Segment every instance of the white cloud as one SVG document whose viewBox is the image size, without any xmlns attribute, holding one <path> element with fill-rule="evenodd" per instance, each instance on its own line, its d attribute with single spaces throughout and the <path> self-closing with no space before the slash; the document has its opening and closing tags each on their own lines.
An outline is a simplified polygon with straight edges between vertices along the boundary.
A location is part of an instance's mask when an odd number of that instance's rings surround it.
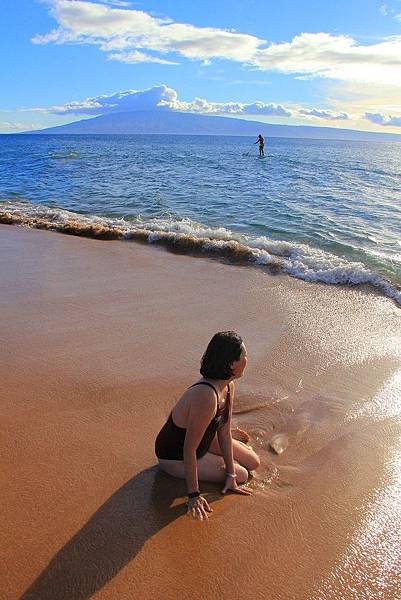
<svg viewBox="0 0 401 600">
<path fill-rule="evenodd" d="M 319 125 L 332 126 L 343 126 L 341 121 L 347 121 L 347 127 L 367 129 L 367 120 L 378 129 L 384 126 L 395 131 L 401 126 L 401 105 L 393 104 L 386 105 L 388 112 L 380 109 L 380 104 L 373 113 L 363 101 L 358 105 L 350 106 L 348 111 L 297 105 L 285 106 L 277 103 L 258 101 L 248 103 L 236 101 L 226 102 L 215 102 L 202 98 L 197 97 L 190 101 L 180 100 L 176 90 L 166 85 L 162 85 L 143 90 L 129 90 L 87 98 L 81 101 L 73 101 L 60 105 L 48 107 L 22 108 L 17 112 L 32 113 L 40 113 L 46 115 L 56 115 L 60 118 L 72 115 L 91 116 L 130 111 L 164 111 L 187 112 L 212 115 L 226 115 L 235 117 L 263 119 L 270 118 L 287 121 L 297 124 L 314 124 L 318 121 Z M 42 128 L 40 124 L 11 123 L 3 124 L 3 130 L 14 131 Z"/>
<path fill-rule="evenodd" d="M 349 83 L 335 84 L 331 82 L 326 87 L 325 93 L 326 97 L 326 104 L 332 111 L 339 112 L 345 112 L 352 116 L 352 127 L 363 129 L 367 127 L 366 113 L 374 114 L 387 115 L 397 118 L 401 118 L 401 97 L 399 88 L 392 86 L 379 86 L 372 84 L 368 84 L 362 85 Z M 376 125 L 376 130 L 380 130 L 383 127 L 375 121 L 370 120 L 370 123 Z M 392 126 L 389 123 L 386 128 L 390 131 Z M 397 133 L 395 124 L 392 132 Z"/>
<path fill-rule="evenodd" d="M 47 108 L 40 108 L 20 109 L 25 112 L 35 112 L 59 114 L 80 114 L 95 115 L 106 114 L 114 112 L 123 112 L 143 110 L 154 110 L 163 107 L 162 103 L 173 101 L 177 98 L 177 93 L 170 87 L 162 85 L 140 91 L 136 90 L 128 90 L 109 95 L 102 95 L 80 101 L 73 101 L 60 105 L 54 106 Z"/>
<path fill-rule="evenodd" d="M 142 11 L 113 8 L 102 4 L 78 0 L 53 0 L 51 12 L 59 27 L 44 35 L 36 35 L 32 40 L 36 44 L 55 43 L 88 43 L 97 45 L 104 51 L 124 50 L 128 51 L 139 50 L 155 51 L 161 53 L 177 53 L 187 58 L 205 60 L 214 57 L 218 57 L 242 61 L 251 55 L 263 41 L 251 35 L 234 33 L 226 30 L 206 27 L 200 28 L 189 24 L 175 23 L 169 19 L 156 18 Z"/>
<path fill-rule="evenodd" d="M 60 105 L 44 108 L 19 109 L 23 112 L 51 113 L 60 115 L 75 114 L 100 115 L 115 112 L 122 112 L 144 110 L 163 110 L 193 112 L 209 114 L 255 115 L 289 117 L 293 114 L 291 110 L 279 104 L 269 103 L 258 101 L 252 103 L 230 102 L 211 102 L 205 99 L 197 98 L 189 102 L 179 100 L 175 90 L 165 85 L 160 85 L 142 91 L 136 90 L 128 90 L 109 95 L 102 95 L 86 99 L 82 101 L 73 101 Z"/>
<path fill-rule="evenodd" d="M 160 104 L 172 110 L 179 111 L 193 112 L 207 114 L 254 115 L 273 116 L 290 117 L 292 114 L 290 110 L 279 104 L 270 103 L 266 103 L 258 101 L 253 103 L 227 102 L 222 103 L 212 102 L 202 98 L 196 98 L 190 102 L 181 101 L 176 98 L 168 101 L 162 100 Z"/>
<path fill-rule="evenodd" d="M 401 116 L 396 116 L 386 115 L 379 113 L 375 113 L 365 112 L 364 118 L 373 123 L 384 126 L 397 127 L 401 127 Z"/>
<path fill-rule="evenodd" d="M 387 4 L 382 4 L 379 9 L 380 14 L 384 16 L 388 16 L 395 19 L 399 21 L 401 21 L 401 13 L 397 13 L 397 9 L 389 7 Z M 398 1 L 399 3 L 399 0 L 395 0 Z"/>
<path fill-rule="evenodd" d="M 344 35 L 335 36 L 325 33 L 303 33 L 298 35 L 289 43 L 272 44 L 269 48 L 258 51 L 253 59 L 253 63 L 261 68 L 280 71 L 284 73 L 349 81 L 381 83 L 401 86 L 401 36 L 392 38 L 379 43 L 368 45 L 358 45 L 354 39 Z"/>
<path fill-rule="evenodd" d="M 127 52 L 113 53 L 108 56 L 108 59 L 126 63 L 129 64 L 133 64 L 141 62 L 153 63 L 169 65 L 176 65 L 180 63 L 160 58 L 141 52 L 137 50 L 133 50 L 135 51 Z"/>
<path fill-rule="evenodd" d="M 363 82 L 401 86 L 401 36 L 397 36 L 369 45 L 362 45 L 349 36 L 324 33 L 301 33 L 288 42 L 272 43 L 252 35 L 212 27 L 197 27 L 191 24 L 177 23 L 167 18 L 157 18 L 143 11 L 118 7 L 81 0 L 52 0 L 51 13 L 59 26 L 45 35 L 36 35 L 32 41 L 37 44 L 56 43 L 96 44 L 103 52 L 110 53 L 113 59 L 125 62 L 152 62 L 165 61 L 163 65 L 177 62 L 164 57 L 171 54 L 189 59 L 202 61 L 206 64 L 216 58 L 230 60 L 266 71 L 274 71 L 306 78 L 326 78 L 344 81 Z"/>
<path fill-rule="evenodd" d="M 261 115 L 278 116 L 282 116 L 289 117 L 293 114 L 289 109 L 284 107 L 280 104 L 276 104 L 272 103 L 268 104 L 261 102 L 255 102 L 251 104 L 247 104 L 243 105 L 243 110 L 241 111 L 245 114 Z"/>
<path fill-rule="evenodd" d="M 131 6 L 132 4 L 131 2 L 123 0 L 97 0 L 97 2 L 103 4 L 117 7 L 121 7 L 126 8 Z"/>
<path fill-rule="evenodd" d="M 326 120 L 346 120 L 350 119 L 350 114 L 343 112 L 336 112 L 328 110 L 316 109 L 317 108 L 307 109 L 302 108 L 298 110 L 298 114 Z"/>
</svg>

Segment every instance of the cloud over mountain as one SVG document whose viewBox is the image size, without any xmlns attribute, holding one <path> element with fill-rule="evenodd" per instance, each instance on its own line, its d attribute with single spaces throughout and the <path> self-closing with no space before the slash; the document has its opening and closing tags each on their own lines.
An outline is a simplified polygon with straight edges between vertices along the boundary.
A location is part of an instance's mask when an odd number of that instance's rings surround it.
<svg viewBox="0 0 401 600">
<path fill-rule="evenodd" d="M 59 105 L 46 108 L 39 108 L 27 109 L 32 112 L 38 112 L 68 115 L 73 114 L 99 115 L 120 112 L 147 110 L 157 110 L 191 112 L 210 114 L 253 115 L 281 116 L 288 117 L 292 115 L 292 111 L 279 104 L 259 102 L 250 103 L 230 102 L 221 103 L 210 102 L 205 99 L 197 98 L 190 102 L 180 101 L 175 90 L 165 85 L 161 85 L 143 90 L 130 90 L 122 91 L 109 95 L 104 95 L 88 98 L 82 101 L 74 101 Z"/>
<path fill-rule="evenodd" d="M 180 100 L 175 89 L 163 84 L 143 90 L 137 90 L 133 89 L 87 98 L 81 101 L 73 101 L 60 105 L 20 109 L 20 112 L 26 112 L 63 115 L 90 115 L 95 116 L 126 112 L 147 111 L 181 112 L 214 115 L 243 116 L 279 117 L 300 119 L 309 122 L 318 120 L 328 122 L 356 119 L 367 120 L 377 125 L 392 127 L 401 127 L 401 117 L 379 113 L 368 112 L 357 114 L 352 114 L 313 107 L 305 107 L 297 105 L 287 106 L 270 102 L 257 101 L 252 103 L 236 102 L 215 102 L 196 97 L 191 101 Z"/>
<path fill-rule="evenodd" d="M 315 108 L 311 109 L 302 109 L 302 108 L 298 111 L 300 115 L 303 115 L 313 117 L 320 119 L 329 120 L 347 120 L 351 118 L 347 113 L 343 112 L 336 112 L 328 110 L 320 110 Z"/>
<path fill-rule="evenodd" d="M 165 102 L 167 108 L 168 102 L 175 100 L 177 96 L 176 91 L 165 85 L 161 85 L 140 91 L 140 90 L 130 90 L 122 91 L 109 95 L 102 95 L 88 98 L 82 101 L 72 101 L 67 103 L 46 108 L 40 108 L 28 109 L 29 111 L 38 112 L 46 112 L 56 114 L 77 114 L 95 115 L 106 114 L 116 112 L 123 112 L 143 110 L 149 110 L 164 109 L 162 102 Z"/>
<path fill-rule="evenodd" d="M 162 100 L 160 104 L 174 110 L 179 111 L 194 112 L 207 114 L 246 115 L 244 114 L 253 115 L 278 116 L 290 117 L 293 113 L 288 109 L 279 104 L 270 103 L 266 103 L 259 101 L 253 103 L 229 102 L 217 103 L 219 102 L 211 102 L 202 98 L 196 98 L 190 102 L 180 101 L 177 96 L 175 99 L 167 100 Z"/>
<path fill-rule="evenodd" d="M 384 115 L 379 113 L 366 112 L 364 116 L 370 122 L 384 126 L 401 127 L 401 117 L 399 116 Z"/>
</svg>

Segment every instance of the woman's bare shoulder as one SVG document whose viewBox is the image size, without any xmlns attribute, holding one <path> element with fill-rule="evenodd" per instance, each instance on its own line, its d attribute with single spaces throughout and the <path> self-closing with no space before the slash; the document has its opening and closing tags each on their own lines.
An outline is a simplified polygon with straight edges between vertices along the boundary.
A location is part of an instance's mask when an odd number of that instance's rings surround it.
<svg viewBox="0 0 401 600">
<path fill-rule="evenodd" d="M 212 387 L 205 385 L 193 385 L 186 390 L 182 397 L 187 402 L 191 409 L 198 412 L 209 411 L 216 408 L 217 401 L 217 397 L 215 392 Z"/>
<path fill-rule="evenodd" d="M 173 420 L 178 426 L 186 428 L 189 416 L 197 418 L 204 415 L 206 417 L 215 413 L 217 405 L 217 399 L 213 389 L 208 386 L 202 385 L 197 385 L 187 388 L 178 400 L 173 409 Z"/>
</svg>

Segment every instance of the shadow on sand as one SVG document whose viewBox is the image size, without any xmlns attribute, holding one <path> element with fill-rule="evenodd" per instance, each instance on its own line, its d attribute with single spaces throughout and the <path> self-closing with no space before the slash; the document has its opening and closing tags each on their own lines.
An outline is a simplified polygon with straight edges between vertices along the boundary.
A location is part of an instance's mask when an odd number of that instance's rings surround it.
<svg viewBox="0 0 401 600">
<path fill-rule="evenodd" d="M 23 595 L 20 600 L 86 600 L 117 575 L 119 571 L 133 559 L 148 539 L 187 511 L 184 503 L 171 507 L 174 500 L 186 495 L 184 481 L 173 479 L 154 466 L 141 472 L 126 483 L 105 502 L 82 528 L 54 557 L 40 575 Z M 208 501 L 212 502 L 221 497 L 214 484 L 207 484 L 202 486 L 205 492 L 209 492 Z"/>
</svg>

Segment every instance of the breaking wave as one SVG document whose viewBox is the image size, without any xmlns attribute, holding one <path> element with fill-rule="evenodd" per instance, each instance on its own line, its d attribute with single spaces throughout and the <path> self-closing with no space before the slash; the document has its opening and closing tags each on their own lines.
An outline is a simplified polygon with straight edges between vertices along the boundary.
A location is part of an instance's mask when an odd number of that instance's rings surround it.
<svg viewBox="0 0 401 600">
<path fill-rule="evenodd" d="M 179 219 L 175 216 L 155 219 L 144 219 L 139 216 L 134 219 L 122 218 L 111 218 L 93 215 L 84 215 L 61 209 L 17 201 L 11 202 L 5 201 L 0 203 L 0 222 L 4 224 L 16 224 L 34 228 L 51 230 L 68 234 L 106 240 L 130 240 L 161 245 L 174 252 L 214 257 L 227 260 L 233 263 L 259 265 L 268 268 L 270 272 L 286 274 L 310 282 L 319 282 L 329 284 L 354 285 L 363 284 L 372 286 L 401 306 L 401 290 L 398 285 L 389 281 L 359 262 L 353 262 L 320 249 L 299 243 L 273 240 L 263 236 L 257 237 L 237 233 L 223 227 L 212 228 L 187 219 Z"/>
</svg>

